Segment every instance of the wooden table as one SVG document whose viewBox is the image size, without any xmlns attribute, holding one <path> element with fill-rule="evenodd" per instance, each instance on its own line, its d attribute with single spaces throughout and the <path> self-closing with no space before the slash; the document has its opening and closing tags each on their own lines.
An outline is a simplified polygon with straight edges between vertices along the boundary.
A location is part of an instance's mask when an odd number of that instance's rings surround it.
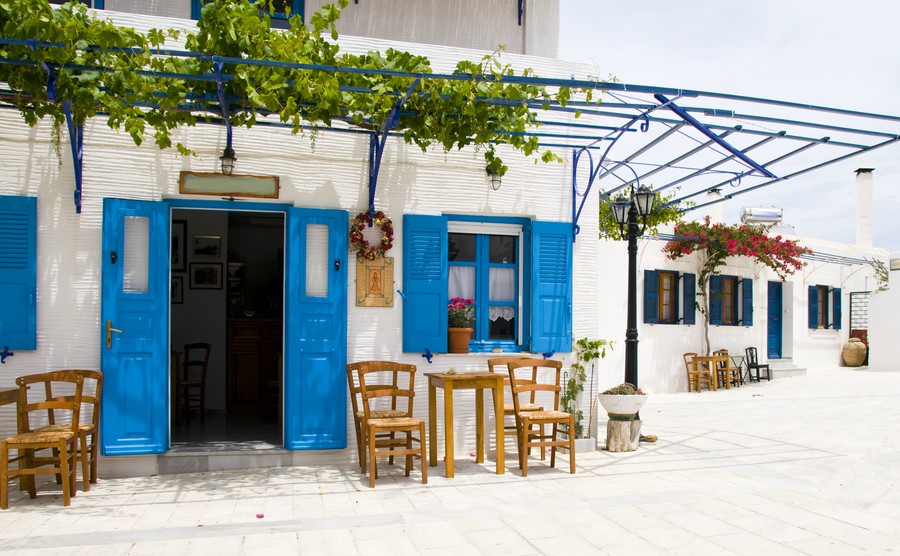
<svg viewBox="0 0 900 556">
<path fill-rule="evenodd" d="M 712 355 L 708 356 L 701 356 L 699 355 L 695 358 L 698 364 L 705 363 L 710 371 L 711 381 L 711 386 L 712 390 L 717 390 L 718 377 L 717 364 L 719 362 L 724 362 L 727 366 L 727 356 L 721 356 Z M 725 381 L 726 389 L 730 389 L 730 381 L 727 376 Z"/>
<path fill-rule="evenodd" d="M 5 405 L 10 404 L 17 403 L 18 397 L 19 388 L 15 387 L 9 388 L 10 387 L 0 388 L 0 405 Z"/>
<path fill-rule="evenodd" d="M 445 477 L 450 478 L 454 477 L 454 444 L 453 391 L 461 389 L 476 389 L 476 462 L 480 463 L 484 462 L 485 452 L 483 397 L 483 389 L 488 388 L 492 389 L 496 424 L 496 444 L 497 448 L 496 473 L 501 475 L 505 472 L 504 449 L 504 375 L 500 373 L 485 372 L 453 373 L 424 373 L 429 383 L 428 397 L 429 413 L 429 466 L 437 466 L 437 430 L 436 389 L 441 387 L 444 391 L 445 466 Z"/>
</svg>

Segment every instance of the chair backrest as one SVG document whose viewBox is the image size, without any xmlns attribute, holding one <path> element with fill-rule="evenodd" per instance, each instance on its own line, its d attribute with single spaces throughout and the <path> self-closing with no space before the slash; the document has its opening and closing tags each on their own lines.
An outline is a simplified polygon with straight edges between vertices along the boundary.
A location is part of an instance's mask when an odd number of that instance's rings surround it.
<svg viewBox="0 0 900 556">
<path fill-rule="evenodd" d="M 408 416 L 413 415 L 413 403 L 415 395 L 415 374 L 417 369 L 415 365 L 386 361 L 369 361 L 357 365 L 356 372 L 365 421 L 370 419 L 371 412 L 379 408 L 379 402 L 390 403 L 392 409 L 396 409 L 399 402 L 406 401 L 407 405 L 406 411 Z M 394 378 L 388 381 L 384 380 L 385 374 Z"/>
<path fill-rule="evenodd" d="M 546 359 L 521 358 L 506 363 L 510 380 L 510 384 L 513 394 L 513 402 L 516 414 L 520 412 L 520 396 L 524 393 L 528 393 L 532 403 L 536 402 L 536 392 L 552 392 L 553 396 L 552 411 L 558 411 L 561 388 L 561 377 L 562 363 L 556 360 Z M 540 402 L 546 409 L 550 409 L 550 404 Z"/>
<path fill-rule="evenodd" d="M 697 363 L 696 358 L 698 354 L 695 352 L 687 352 L 683 354 L 683 357 L 686 371 L 689 376 L 691 372 L 697 372 Z"/>
<path fill-rule="evenodd" d="M 77 433 L 79 425 L 79 419 L 82 400 L 84 377 L 79 373 L 69 370 L 33 374 L 17 377 L 16 382 L 19 388 L 19 398 L 17 406 L 17 423 L 19 432 L 30 432 L 45 424 L 55 424 L 57 420 L 70 425 L 73 433 Z M 45 395 L 43 399 L 29 399 L 29 389 L 36 393 L 41 390 L 37 385 L 44 385 L 43 391 Z M 52 392 L 56 389 L 58 393 L 64 389 L 68 392 L 63 396 L 67 399 L 54 399 Z M 49 391 L 51 397 L 45 397 Z M 40 423 L 34 422 L 40 419 Z"/>
<path fill-rule="evenodd" d="M 90 422 L 96 429 L 99 425 L 100 402 L 102 391 L 103 374 L 101 371 L 76 369 L 63 371 L 77 374 L 83 377 L 83 389 L 81 398 L 82 408 L 80 414 L 80 420 L 85 423 Z M 75 395 L 59 395 L 53 391 L 53 381 L 46 381 L 45 387 L 46 400 L 65 401 L 75 401 Z M 48 417 L 50 425 L 55 424 L 55 420 L 52 412 Z M 84 411 L 89 408 L 89 412 Z"/>
<path fill-rule="evenodd" d="M 507 375 L 504 379 L 504 384 L 510 388 L 510 393 L 512 394 L 511 382 L 508 376 L 508 364 L 511 362 L 521 361 L 527 358 L 519 357 L 500 357 L 490 359 L 487 361 L 489 372 L 501 372 Z M 533 367 L 533 372 L 531 381 L 535 382 L 537 378 L 537 367 Z M 534 403 L 535 399 L 535 393 L 533 390 L 530 394 L 530 403 Z M 521 373 L 517 379 L 525 380 Z M 542 359 L 531 358 L 535 361 L 539 363 Z"/>
<path fill-rule="evenodd" d="M 729 355 L 727 349 L 714 350 L 713 355 L 717 357 L 724 357 L 724 360 L 720 360 L 716 361 L 716 366 L 721 369 L 726 369 L 729 367 L 729 363 L 728 359 Z"/>
<path fill-rule="evenodd" d="M 184 345 L 184 361 L 182 365 L 182 374 L 180 380 L 185 381 L 200 381 L 201 385 L 205 385 L 211 349 L 211 344 L 207 343 L 192 343 Z"/>
<path fill-rule="evenodd" d="M 749 347 L 745 349 L 745 353 L 748 365 L 749 366 L 753 366 L 757 365 L 757 349 L 754 347 Z"/>
<path fill-rule="evenodd" d="M 359 414 L 362 410 L 363 405 L 362 400 L 362 391 L 359 378 L 359 371 L 365 367 L 380 368 L 380 372 L 377 376 L 373 373 L 369 375 L 369 381 L 370 387 L 377 383 L 382 386 L 389 386 L 395 389 L 398 389 L 399 370 L 394 370 L 394 366 L 400 364 L 390 361 L 373 360 L 371 361 L 363 361 L 350 363 L 346 365 L 346 369 L 354 416 Z M 397 398 L 390 401 L 390 409 L 396 409 Z"/>
</svg>

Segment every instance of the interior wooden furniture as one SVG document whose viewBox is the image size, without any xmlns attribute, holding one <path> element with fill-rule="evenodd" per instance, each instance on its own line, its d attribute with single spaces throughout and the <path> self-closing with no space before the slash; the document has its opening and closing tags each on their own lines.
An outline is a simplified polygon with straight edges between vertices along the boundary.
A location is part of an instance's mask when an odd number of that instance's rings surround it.
<svg viewBox="0 0 900 556">
<path fill-rule="evenodd" d="M 494 373 L 499 369 L 501 373 L 508 375 L 508 362 L 523 360 L 521 357 L 500 357 L 487 360 L 489 372 Z M 515 434 L 517 429 L 515 418 L 516 409 L 514 404 L 511 400 L 507 403 L 504 403 L 504 429 Z M 531 391 L 527 402 L 520 401 L 520 411 L 543 411 L 543 407 L 535 402 L 536 391 Z M 509 378 L 504 378 L 504 383 L 509 389 L 510 395 L 512 395 L 512 391 Z M 533 367 L 532 381 L 536 383 L 537 377 L 537 367 Z M 541 459 L 545 459 L 546 455 L 546 450 L 543 446 L 541 449 Z M 505 417 L 512 417 L 512 422 L 508 426 L 505 422 Z M 539 358 L 534 361 L 541 361 Z M 524 373 L 520 377 L 524 377 Z"/>
<path fill-rule="evenodd" d="M 80 419 L 78 429 L 78 448 L 82 470 L 82 489 L 86 492 L 90 490 L 90 483 L 97 483 L 97 463 L 99 431 L 100 401 L 102 393 L 103 373 L 96 370 L 71 370 L 71 372 L 82 376 L 84 380 L 81 404 Z M 50 411 L 48 415 L 48 425 L 41 427 L 38 431 L 67 431 L 71 426 L 67 423 L 57 424 L 54 412 Z M 53 381 L 46 381 L 45 386 L 46 400 L 65 401 L 75 401 L 75 395 L 58 395 L 52 391 Z"/>
<path fill-rule="evenodd" d="M 226 353 L 226 405 L 229 414 L 265 414 L 272 415 L 273 402 L 280 399 L 282 387 L 279 365 L 282 357 L 283 320 L 278 318 L 244 317 L 227 318 L 226 331 L 227 344 Z M 276 419 L 282 418 L 279 412 Z"/>
<path fill-rule="evenodd" d="M 358 454 L 361 473 L 366 473 L 367 448 L 366 433 L 367 429 L 363 425 L 365 418 L 362 399 L 362 391 L 358 378 L 360 369 L 365 366 L 377 367 L 383 371 L 379 375 L 373 372 L 367 377 L 370 390 L 378 383 L 384 387 L 390 387 L 399 391 L 398 379 L 400 374 L 398 364 L 388 361 L 364 361 L 346 364 L 348 383 L 353 410 L 354 426 L 356 434 Z M 386 397 L 380 397 L 381 407 L 370 407 L 370 413 L 373 418 L 398 418 L 411 417 L 407 407 L 397 407 L 398 396 Z M 376 437 L 376 446 L 383 447 L 399 442 L 405 447 L 405 439 L 398 439 L 395 432 L 390 432 Z M 393 456 L 390 456 L 389 464 L 393 465 Z"/>
<path fill-rule="evenodd" d="M 712 374 L 708 368 L 699 366 L 697 360 L 698 354 L 694 352 L 688 352 L 683 354 L 684 363 L 685 367 L 688 384 L 688 391 L 694 390 L 698 392 L 704 382 L 708 390 L 712 390 Z"/>
<path fill-rule="evenodd" d="M 413 415 L 414 390 L 416 367 L 412 365 L 389 362 L 385 365 L 380 362 L 371 362 L 358 368 L 357 373 L 364 414 L 362 425 L 365 435 L 368 452 L 369 487 L 374 488 L 377 477 L 376 457 L 384 457 L 405 456 L 405 476 L 409 476 L 413 466 L 413 455 L 418 456 L 422 465 L 422 484 L 427 484 L 427 469 L 425 447 L 425 422 L 411 417 L 386 417 L 380 418 L 373 416 L 373 407 L 377 407 L 379 400 L 385 399 L 391 402 L 403 400 L 406 402 L 407 415 Z M 366 377 L 383 371 L 388 370 L 399 373 L 398 388 L 391 385 L 366 383 Z M 403 433 L 406 441 L 401 445 L 391 443 L 379 446 L 376 441 L 379 435 L 389 433 Z M 414 435 L 415 431 L 419 434 L 418 439 Z M 412 443 L 418 443 L 415 448 Z"/>
<path fill-rule="evenodd" d="M 507 364 L 516 415 L 519 464 L 523 477 L 527 476 L 528 455 L 532 447 L 550 447 L 550 467 L 555 467 L 556 452 L 558 447 L 568 448 L 570 468 L 570 473 L 575 473 L 575 452 L 574 435 L 569 433 L 574 430 L 574 415 L 559 410 L 561 386 L 562 362 L 554 360 L 537 360 L 529 358 L 512 361 Z M 520 395 L 541 392 L 552 393 L 552 403 L 542 403 L 543 407 L 550 408 L 539 411 L 522 411 Z M 543 433 L 543 425 L 552 425 L 552 431 L 548 436 Z M 566 439 L 560 439 L 561 427 L 565 427 Z"/>
<path fill-rule="evenodd" d="M 732 385 L 739 387 L 741 383 L 741 372 L 740 368 L 733 365 L 727 349 L 714 350 L 714 355 L 724 358 L 716 362 L 716 379 L 722 381 L 728 389 Z"/>
<path fill-rule="evenodd" d="M 69 371 L 53 371 L 19 377 L 15 380 L 19 388 L 19 399 L 17 405 L 17 420 L 18 434 L 0 441 L 0 509 L 8 509 L 9 487 L 10 480 L 21 477 L 31 499 L 36 498 L 35 475 L 40 474 L 60 475 L 64 506 L 69 506 L 75 493 L 79 423 L 84 378 L 79 374 Z M 28 391 L 34 385 L 49 382 L 69 383 L 73 389 L 73 401 L 45 400 L 29 401 Z M 48 412 L 54 412 L 56 420 L 69 423 L 67 430 L 38 430 L 46 421 Z M 51 449 L 56 456 L 37 455 Z M 17 450 L 17 457 L 10 459 L 10 450 Z M 35 385 L 35 391 L 43 391 Z M 9 466 L 16 461 L 17 467 Z"/>
<path fill-rule="evenodd" d="M 755 381 L 760 382 L 760 372 L 765 371 L 766 378 L 770 381 L 771 379 L 771 371 L 768 364 L 759 364 L 757 356 L 757 349 L 754 347 L 749 347 L 745 349 L 746 363 L 748 370 L 748 380 L 753 381 L 753 373 L 755 370 L 756 376 Z"/>
<path fill-rule="evenodd" d="M 211 347 L 210 343 L 190 343 L 183 346 L 183 360 L 176 384 L 176 390 L 178 397 L 178 403 L 183 403 L 185 417 L 189 420 L 192 402 L 197 402 L 201 423 L 205 423 L 206 415 L 206 385 Z"/>
</svg>

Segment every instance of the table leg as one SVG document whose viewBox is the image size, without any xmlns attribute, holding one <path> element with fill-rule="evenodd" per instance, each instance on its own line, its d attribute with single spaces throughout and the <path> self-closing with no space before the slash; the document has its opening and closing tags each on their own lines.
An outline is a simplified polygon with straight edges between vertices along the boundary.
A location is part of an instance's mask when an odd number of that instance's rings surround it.
<svg viewBox="0 0 900 556">
<path fill-rule="evenodd" d="M 494 403 L 494 410 L 496 426 L 496 443 L 497 447 L 496 466 L 496 470 L 497 474 L 505 474 L 505 458 L 504 415 L 504 385 L 502 379 L 499 379 L 492 391 Z"/>
<path fill-rule="evenodd" d="M 436 388 L 434 384 L 429 381 L 428 399 L 429 417 L 429 465 L 433 467 L 437 465 L 437 430 L 436 407 Z"/>
<path fill-rule="evenodd" d="M 444 414 L 445 436 L 445 476 L 448 478 L 454 478 L 454 449 L 453 390 L 452 381 L 448 381 L 445 385 L 444 390 Z"/>
<path fill-rule="evenodd" d="M 476 388 L 476 463 L 483 463 L 485 458 L 485 445 L 484 422 L 483 399 L 483 388 Z"/>
</svg>

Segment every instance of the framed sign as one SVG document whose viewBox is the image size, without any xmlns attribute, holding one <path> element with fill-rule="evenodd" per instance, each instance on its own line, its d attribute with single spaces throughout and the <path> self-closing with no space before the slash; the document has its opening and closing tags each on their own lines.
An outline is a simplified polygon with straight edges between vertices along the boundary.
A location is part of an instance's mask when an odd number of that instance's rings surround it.
<svg viewBox="0 0 900 556">
<path fill-rule="evenodd" d="M 182 171 L 180 175 L 179 188 L 180 193 L 204 195 L 267 198 L 278 198 L 279 192 L 279 176 L 233 175 L 224 174 Z"/>
<path fill-rule="evenodd" d="M 187 250 L 186 243 L 186 220 L 173 220 L 171 230 L 171 239 L 172 243 L 171 250 L 171 265 L 172 271 L 183 272 L 187 270 L 186 261 Z"/>
<path fill-rule="evenodd" d="M 223 265 L 220 263 L 190 263 L 190 289 L 222 289 L 222 273 Z"/>
<path fill-rule="evenodd" d="M 357 262 L 356 295 L 356 305 L 370 307 L 393 307 L 393 281 L 394 257 L 385 257 L 372 260 L 365 259 Z"/>
<path fill-rule="evenodd" d="M 192 239 L 192 260 L 221 260 L 221 237 L 208 235 L 195 235 Z"/>
</svg>

